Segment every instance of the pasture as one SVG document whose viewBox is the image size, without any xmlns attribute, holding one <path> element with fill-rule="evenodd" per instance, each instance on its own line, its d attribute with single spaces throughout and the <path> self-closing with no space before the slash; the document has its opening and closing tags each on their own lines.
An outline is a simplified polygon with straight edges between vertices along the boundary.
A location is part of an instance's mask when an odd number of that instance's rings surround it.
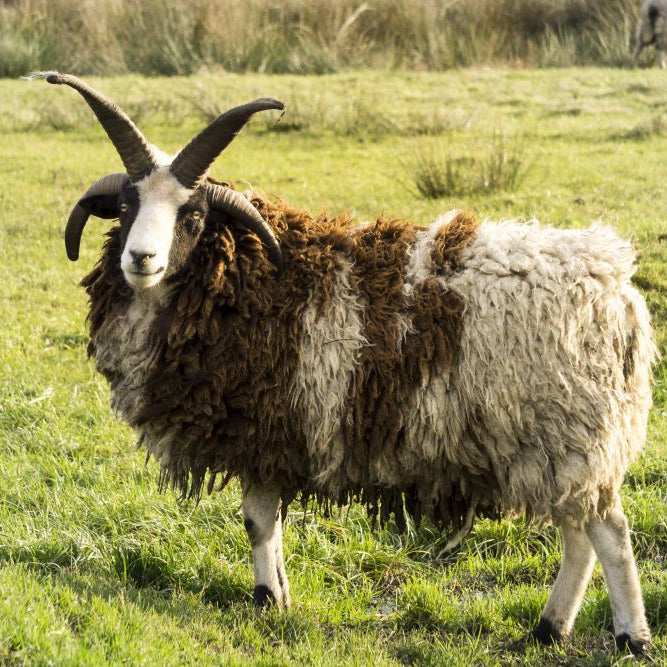
<svg viewBox="0 0 667 667">
<path fill-rule="evenodd" d="M 86 360 L 85 294 L 77 285 L 96 260 L 107 223 L 93 218 L 84 233 L 79 262 L 66 260 L 62 236 L 69 209 L 93 180 L 120 167 L 120 160 L 75 91 L 4 79 L 0 83 L 0 649 L 2 664 L 160 664 L 485 665 L 618 664 L 625 656 L 615 652 L 609 603 L 598 564 L 570 640 L 549 649 L 524 640 L 537 620 L 558 569 L 561 551 L 557 531 L 520 521 L 479 521 L 455 554 L 440 553 L 447 539 L 425 525 L 399 534 L 392 525 L 379 529 L 354 507 L 323 518 L 294 503 L 285 524 L 285 547 L 294 605 L 287 613 L 257 612 L 252 603 L 252 566 L 236 483 L 194 505 L 157 492 L 157 466 L 134 448 L 134 435 L 110 414 L 107 385 Z M 634 240 L 639 257 L 635 281 L 649 302 L 662 357 L 667 351 L 667 87 L 664 72 L 654 70 L 569 69 L 519 70 L 485 68 L 442 73 L 365 71 L 313 77 L 211 73 L 165 79 L 131 75 L 90 81 L 121 104 L 153 142 L 169 152 L 179 148 L 219 110 L 260 95 L 281 98 L 289 109 L 280 122 L 268 114 L 254 120 L 212 169 L 216 177 L 254 186 L 315 212 L 347 210 L 361 221 L 379 215 L 410 218 L 424 225 L 450 207 L 470 209 L 483 218 L 533 217 L 558 226 L 581 227 L 599 219 Z M 645 454 L 631 466 L 623 491 L 654 641 L 648 659 L 667 664 L 667 361 L 656 365 L 654 399 Z M 414 182 L 425 170 L 452 175 L 437 192 Z"/>
</svg>

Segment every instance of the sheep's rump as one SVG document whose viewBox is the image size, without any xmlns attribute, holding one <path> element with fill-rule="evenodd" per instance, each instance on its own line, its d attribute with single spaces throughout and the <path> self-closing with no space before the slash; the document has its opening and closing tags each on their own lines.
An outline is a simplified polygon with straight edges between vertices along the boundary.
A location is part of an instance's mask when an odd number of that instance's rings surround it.
<svg viewBox="0 0 667 667">
<path fill-rule="evenodd" d="M 480 514 L 527 511 L 544 519 L 606 512 L 630 459 L 643 443 L 650 397 L 651 330 L 644 302 L 629 282 L 634 267 L 631 247 L 608 230 L 566 231 L 509 223 L 478 225 L 471 216 L 453 213 L 423 230 L 401 221 L 381 220 L 355 228 L 347 217 L 313 219 L 303 212 L 259 199 L 252 201 L 279 236 L 286 267 L 279 280 L 266 280 L 270 267 L 256 238 L 223 216 L 211 221 L 190 270 L 161 305 L 131 296 L 117 270 L 118 234 L 113 229 L 100 264 L 84 281 L 91 298 L 91 353 L 112 386 L 112 406 L 140 432 L 143 445 L 161 462 L 163 483 L 176 484 L 184 494 L 198 496 L 207 474 L 211 490 L 217 474 L 261 480 L 280 479 L 287 495 L 315 496 L 336 502 L 359 500 L 384 519 L 392 511 L 401 522 L 404 509 L 416 519 L 423 515 L 444 526 L 459 527 L 471 506 Z"/>
</svg>

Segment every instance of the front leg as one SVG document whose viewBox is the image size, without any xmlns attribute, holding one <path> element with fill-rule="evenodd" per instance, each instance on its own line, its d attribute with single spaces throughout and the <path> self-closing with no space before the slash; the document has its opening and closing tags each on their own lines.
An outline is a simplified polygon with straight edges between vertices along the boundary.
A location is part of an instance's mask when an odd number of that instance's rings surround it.
<svg viewBox="0 0 667 667">
<path fill-rule="evenodd" d="M 273 603 L 281 609 L 290 605 L 289 587 L 283 561 L 282 542 L 281 492 L 279 486 L 274 483 L 264 485 L 252 483 L 243 483 L 243 505 L 244 523 L 252 547 L 255 585 L 254 592 L 255 603 L 261 608 Z"/>
</svg>

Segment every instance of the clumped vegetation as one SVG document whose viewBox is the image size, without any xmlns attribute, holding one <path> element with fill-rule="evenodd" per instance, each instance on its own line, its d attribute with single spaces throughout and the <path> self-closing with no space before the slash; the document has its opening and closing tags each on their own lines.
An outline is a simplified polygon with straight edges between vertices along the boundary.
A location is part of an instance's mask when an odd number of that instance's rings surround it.
<svg viewBox="0 0 667 667">
<path fill-rule="evenodd" d="M 137 72 L 152 75 L 189 74 L 203 67 L 218 66 L 233 72 L 301 73 L 322 74 L 353 68 L 409 68 L 437 70 L 483 63 L 500 63 L 560 66 L 579 64 L 627 65 L 638 11 L 638 0 L 493 0 L 464 0 L 445 2 L 438 0 L 216 0 L 87 0 L 78 4 L 65 0 L 0 0 L 0 76 L 18 76 L 34 69 L 52 68 L 84 74 Z"/>
<path fill-rule="evenodd" d="M 511 192 L 518 186 L 529 168 L 524 140 L 519 136 L 510 137 L 498 130 L 490 138 L 469 147 L 465 155 L 453 154 L 445 140 L 434 146 L 417 147 L 410 156 L 402 161 L 407 177 L 418 193 L 425 198 L 440 198 L 448 196 L 469 195 L 485 191 L 489 192 L 502 191 Z"/>
</svg>

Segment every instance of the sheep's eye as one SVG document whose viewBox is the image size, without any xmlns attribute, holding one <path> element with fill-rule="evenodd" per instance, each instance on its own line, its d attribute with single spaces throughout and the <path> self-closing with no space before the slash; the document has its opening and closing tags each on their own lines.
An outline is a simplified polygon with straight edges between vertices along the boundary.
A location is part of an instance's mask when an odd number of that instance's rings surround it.
<svg viewBox="0 0 667 667">
<path fill-rule="evenodd" d="M 129 206 L 127 203 L 123 202 L 119 204 L 119 209 L 121 213 L 125 213 L 128 212 L 129 208 Z"/>
<path fill-rule="evenodd" d="M 197 233 L 200 229 L 202 225 L 204 215 L 201 211 L 195 210 L 186 215 L 184 219 L 184 226 L 187 231 L 192 234 Z"/>
</svg>

